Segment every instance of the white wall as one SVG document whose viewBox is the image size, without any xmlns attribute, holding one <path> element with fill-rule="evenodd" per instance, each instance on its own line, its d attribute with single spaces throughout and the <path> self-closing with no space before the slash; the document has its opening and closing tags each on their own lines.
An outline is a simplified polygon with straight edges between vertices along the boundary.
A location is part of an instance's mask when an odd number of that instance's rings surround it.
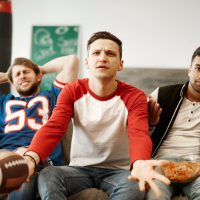
<svg viewBox="0 0 200 200">
<path fill-rule="evenodd" d="M 125 66 L 142 67 L 155 67 L 186 68 L 190 63 L 190 59 L 193 52 L 200 44 L 200 28 L 199 24 L 200 14 L 200 0 L 70 0 L 12 0 L 13 8 L 13 44 L 12 57 L 23 56 L 30 57 L 31 41 L 31 29 L 32 25 L 81 25 L 81 50 L 82 54 L 81 59 L 86 58 L 86 44 L 89 37 L 93 32 L 104 30 L 110 31 L 120 38 L 123 42 L 123 58 L 125 62 Z"/>
</svg>

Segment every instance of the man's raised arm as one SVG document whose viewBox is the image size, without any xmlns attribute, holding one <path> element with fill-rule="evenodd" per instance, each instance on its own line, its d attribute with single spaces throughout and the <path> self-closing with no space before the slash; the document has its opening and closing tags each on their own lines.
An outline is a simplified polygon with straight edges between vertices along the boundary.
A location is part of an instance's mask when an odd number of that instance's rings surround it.
<svg viewBox="0 0 200 200">
<path fill-rule="evenodd" d="M 0 72 L 0 84 L 1 84 L 5 83 L 9 81 L 8 78 L 8 73 L 6 72 Z"/>
<path fill-rule="evenodd" d="M 56 80 L 63 83 L 67 83 L 72 82 L 76 80 L 78 76 L 79 62 L 78 58 L 74 55 L 67 55 L 69 56 L 64 56 L 56 58 L 48 62 L 42 66 L 40 66 L 41 73 L 44 75 L 45 74 L 50 73 L 54 73 L 54 72 L 58 73 L 56 77 Z"/>
</svg>

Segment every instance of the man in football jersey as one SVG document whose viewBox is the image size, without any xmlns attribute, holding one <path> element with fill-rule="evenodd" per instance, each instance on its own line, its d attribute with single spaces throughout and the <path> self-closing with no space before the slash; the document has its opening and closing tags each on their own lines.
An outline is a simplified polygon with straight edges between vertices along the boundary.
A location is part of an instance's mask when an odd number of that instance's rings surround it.
<svg viewBox="0 0 200 200">
<path fill-rule="evenodd" d="M 36 131 L 42 127 L 47 121 L 52 113 L 56 103 L 58 95 L 65 84 L 75 81 L 77 79 L 78 69 L 78 59 L 73 54 L 68 56 L 65 56 L 54 59 L 40 67 L 27 58 L 16 58 L 7 73 L 0 73 L 0 84 L 9 80 L 20 96 L 16 96 L 12 94 L 8 94 L 0 97 L 0 149 L 5 149 L 14 150 L 19 154 L 23 155 L 25 147 L 29 145 Z M 32 177 L 31 182 L 24 184 L 19 192 L 12 192 L 8 197 L 8 199 L 15 199 L 19 200 L 24 199 L 34 199 L 35 191 L 34 192 L 35 177 Z M 58 73 L 50 90 L 38 91 L 44 74 L 55 72 Z M 61 145 L 59 144 L 53 151 L 49 157 L 54 165 L 63 165 L 64 163 L 62 158 Z M 40 141 L 42 144 L 44 141 Z"/>
<path fill-rule="evenodd" d="M 45 168 L 39 176 L 39 190 L 41 199 L 62 200 L 69 196 L 87 188 L 95 187 L 106 192 L 111 200 L 142 200 L 145 196 L 145 185 L 147 182 L 159 197 L 160 192 L 152 180 L 157 178 L 167 184 L 171 183 L 167 178 L 155 172 L 154 167 L 162 164 L 162 161 L 150 161 L 152 145 L 148 130 L 148 113 L 146 96 L 142 91 L 121 81 L 116 79 L 117 72 L 123 70 L 122 49 L 122 42 L 115 36 L 108 32 L 104 31 L 95 33 L 89 40 L 87 46 L 88 52 L 88 56 L 85 62 L 86 66 L 90 73 L 89 78 L 81 79 L 71 84 L 66 85 L 59 96 L 56 107 L 47 123 L 37 132 L 24 156 L 28 163 L 31 174 L 35 167 L 35 163 L 43 162 L 64 134 L 66 130 L 71 118 L 73 118 L 73 132 L 71 148 L 71 156 L 69 166 L 64 166 L 58 167 L 54 166 Z M 130 180 L 136 180 L 139 182 L 127 180 L 129 175 L 131 175 Z M 40 141 L 44 141 L 41 145 Z"/>
</svg>

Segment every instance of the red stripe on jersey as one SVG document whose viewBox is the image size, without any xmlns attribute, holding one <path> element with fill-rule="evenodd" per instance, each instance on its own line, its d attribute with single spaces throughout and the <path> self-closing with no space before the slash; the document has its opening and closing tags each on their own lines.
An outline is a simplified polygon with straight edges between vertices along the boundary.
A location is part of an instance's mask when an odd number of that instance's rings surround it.
<svg viewBox="0 0 200 200">
<path fill-rule="evenodd" d="M 55 80 L 53 84 L 54 86 L 60 89 L 65 88 L 63 87 L 67 84 L 57 81 L 59 80 Z"/>
</svg>

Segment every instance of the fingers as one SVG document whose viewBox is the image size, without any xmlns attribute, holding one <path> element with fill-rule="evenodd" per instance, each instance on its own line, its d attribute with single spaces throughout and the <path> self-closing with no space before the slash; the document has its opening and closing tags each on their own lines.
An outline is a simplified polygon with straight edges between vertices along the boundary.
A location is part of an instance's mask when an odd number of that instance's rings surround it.
<svg viewBox="0 0 200 200">
<path fill-rule="evenodd" d="M 154 192 L 158 198 L 162 195 L 161 191 L 160 190 L 156 184 L 155 184 L 153 180 L 149 180 L 148 182 L 149 186 Z"/>
<path fill-rule="evenodd" d="M 131 174 L 129 177 L 128 175 L 128 180 L 134 182 L 138 182 L 140 191 L 145 191 L 146 187 L 146 182 L 145 181 L 141 181 L 140 179 L 139 183 L 137 178 L 132 176 Z"/>
<path fill-rule="evenodd" d="M 147 102 L 150 102 L 155 101 L 153 97 L 154 96 L 149 95 L 147 98 Z"/>
<path fill-rule="evenodd" d="M 154 125 L 158 123 L 160 118 L 160 113 L 161 115 L 162 109 L 161 110 L 160 105 L 153 99 L 154 98 L 150 96 L 148 102 L 148 107 L 149 123 L 150 125 Z"/>
<path fill-rule="evenodd" d="M 169 179 L 163 175 L 158 173 L 156 173 L 154 177 L 155 177 L 155 179 L 159 180 L 166 184 L 167 185 L 169 185 L 171 183 Z"/>
<path fill-rule="evenodd" d="M 27 150 L 27 148 L 25 147 L 20 147 L 16 149 L 15 152 L 20 155 L 21 155 L 22 157 Z"/>
<path fill-rule="evenodd" d="M 151 188 L 158 198 L 162 195 L 161 191 L 159 189 L 154 181 L 153 181 L 154 179 L 152 179 L 145 181 L 141 180 L 138 182 L 140 191 L 146 191 L 150 189 Z M 155 175 L 155 179 L 156 179 L 163 181 L 166 184 L 170 184 L 170 182 L 167 178 L 162 175 L 158 174 Z M 130 176 L 127 178 L 131 181 L 136 181 L 136 179 L 134 177 Z"/>
<path fill-rule="evenodd" d="M 157 172 L 155 172 L 152 178 L 152 179 L 156 179 L 162 181 L 164 184 L 169 185 L 171 182 L 168 178 L 161 174 Z M 170 162 L 171 161 L 165 160 L 151 160 L 150 162 L 150 166 L 151 164 L 153 168 L 158 167 L 160 167 Z"/>
<path fill-rule="evenodd" d="M 157 103 L 154 103 L 154 107 L 152 108 L 152 112 L 153 112 L 155 116 L 156 114 L 156 116 L 161 114 L 162 110 L 160 107 L 161 106 Z"/>
<path fill-rule="evenodd" d="M 166 177 L 155 170 L 156 167 L 160 167 L 167 163 L 169 163 L 169 161 L 165 160 L 153 160 L 139 161 L 140 160 L 136 161 L 133 168 L 131 172 L 131 175 L 127 178 L 131 181 L 138 181 L 140 191 L 144 191 L 149 189 L 147 188 L 151 188 L 152 190 L 158 198 L 162 195 L 161 191 L 160 191 L 158 186 L 156 184 L 155 180 L 161 181 L 162 182 L 167 185 L 171 184 L 170 183 L 170 180 Z"/>
<path fill-rule="evenodd" d="M 156 101 L 152 99 L 149 99 L 148 103 L 148 107 L 149 111 L 153 111 L 156 104 Z"/>
<path fill-rule="evenodd" d="M 172 161 L 166 160 L 159 160 L 159 165 L 162 166 L 170 163 Z"/>
<path fill-rule="evenodd" d="M 146 182 L 144 181 L 139 181 L 139 187 L 140 191 L 145 191 L 146 187 L 145 189 Z"/>
</svg>

